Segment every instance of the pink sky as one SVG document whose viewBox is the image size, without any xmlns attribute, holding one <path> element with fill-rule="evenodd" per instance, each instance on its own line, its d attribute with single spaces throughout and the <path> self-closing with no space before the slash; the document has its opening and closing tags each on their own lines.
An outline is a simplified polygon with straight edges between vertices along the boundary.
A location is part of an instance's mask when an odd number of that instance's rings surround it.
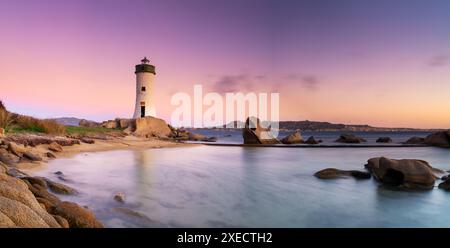
<svg viewBox="0 0 450 248">
<path fill-rule="evenodd" d="M 201 84 L 209 91 L 225 92 L 230 90 L 280 93 L 281 120 L 311 120 L 380 126 L 435 128 L 450 128 L 450 23 L 448 2 L 436 2 L 424 7 L 420 1 L 409 1 L 407 11 L 400 3 L 396 6 L 380 3 L 375 6 L 364 6 L 355 1 L 349 1 L 339 6 L 325 6 L 309 1 L 287 1 L 280 6 L 271 1 L 245 1 L 233 3 L 197 0 L 187 3 L 183 1 L 19 1 L 1 0 L 0 5 L 0 97 L 11 111 L 41 117 L 73 116 L 101 121 L 118 117 L 129 117 L 133 114 L 135 87 L 134 65 L 146 55 L 157 68 L 155 97 L 159 116 L 168 120 L 174 107 L 170 105 L 170 97 L 177 91 L 192 93 L 194 84 Z"/>
</svg>

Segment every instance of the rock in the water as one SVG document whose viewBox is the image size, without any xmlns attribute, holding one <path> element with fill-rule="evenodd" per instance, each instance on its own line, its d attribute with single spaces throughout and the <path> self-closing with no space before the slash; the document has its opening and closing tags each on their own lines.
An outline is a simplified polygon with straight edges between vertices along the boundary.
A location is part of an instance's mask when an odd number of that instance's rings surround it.
<svg viewBox="0 0 450 248">
<path fill-rule="evenodd" d="M 21 179 L 29 182 L 31 185 L 36 184 L 41 186 L 45 188 L 47 187 L 47 183 L 45 178 L 43 177 L 22 177 Z"/>
<path fill-rule="evenodd" d="M 254 117 L 248 117 L 246 121 L 245 126 L 242 130 L 243 140 L 244 138 L 244 144 L 279 144 L 280 142 L 274 137 L 272 135 L 270 131 L 270 128 L 265 128 L 260 125 L 260 121 L 258 118 Z"/>
<path fill-rule="evenodd" d="M 450 181 L 447 177 L 447 179 L 443 181 L 443 182 L 438 185 L 438 188 L 446 190 L 450 190 Z"/>
<path fill-rule="evenodd" d="M 38 155 L 34 154 L 30 152 L 24 152 L 23 155 L 23 157 L 32 161 L 42 161 L 42 158 Z"/>
<path fill-rule="evenodd" d="M 314 176 L 315 176 L 321 179 L 333 179 L 343 177 L 353 177 L 359 179 L 370 179 L 371 177 L 370 173 L 362 171 L 352 170 L 341 170 L 334 168 L 328 168 L 323 170 L 322 170 L 315 173 Z"/>
<path fill-rule="evenodd" d="M 148 116 L 148 117 L 139 118 L 135 120 L 135 128 L 136 126 L 135 132 L 134 130 L 135 135 L 145 137 L 153 137 L 166 138 L 171 136 L 172 135 L 172 131 L 164 120 L 153 117 Z"/>
<path fill-rule="evenodd" d="M 366 140 L 360 137 L 358 137 L 352 134 L 343 134 L 334 142 L 345 143 L 357 143 L 366 142 Z"/>
<path fill-rule="evenodd" d="M 376 179 L 383 183 L 404 188 L 419 189 L 432 189 L 439 173 L 444 173 L 441 170 L 431 167 L 426 161 L 413 159 L 403 159 L 399 160 L 382 157 L 370 158 L 366 167 Z"/>
<path fill-rule="evenodd" d="M 301 133 L 298 131 L 296 131 L 296 132 L 287 136 L 280 141 L 284 144 L 295 144 L 302 143 L 303 140 L 302 139 Z"/>
<path fill-rule="evenodd" d="M 78 194 L 78 191 L 66 185 L 60 183 L 54 182 L 48 179 L 46 179 L 46 183 L 47 183 L 49 189 L 54 192 L 59 194 L 63 194 L 68 195 Z"/>
<path fill-rule="evenodd" d="M 392 139 L 389 137 L 380 137 L 375 141 L 378 143 L 392 143 Z"/>
<path fill-rule="evenodd" d="M 80 119 L 79 126 L 83 127 L 87 127 L 91 128 L 101 126 L 99 125 L 101 124 L 96 122 L 83 119 L 81 121 Z"/>
<path fill-rule="evenodd" d="M 53 173 L 56 175 L 63 176 L 64 174 L 64 173 L 60 171 L 57 171 Z"/>
<path fill-rule="evenodd" d="M 49 144 L 48 147 L 49 150 L 55 152 L 62 152 L 63 150 L 62 146 L 55 142 L 53 142 Z"/>
<path fill-rule="evenodd" d="M 125 194 L 121 192 L 117 193 L 114 195 L 114 200 L 119 201 L 117 202 L 124 203 L 125 201 Z"/>
<path fill-rule="evenodd" d="M 310 145 L 318 144 L 322 142 L 321 140 L 317 140 L 313 137 L 315 136 L 311 136 L 305 141 L 303 142 L 306 144 L 312 144 Z"/>
<path fill-rule="evenodd" d="M 445 147 L 450 147 L 450 130 L 446 130 L 448 131 L 444 131 L 436 132 L 427 136 L 424 140 L 424 143 L 428 145 L 434 146 Z"/>
<path fill-rule="evenodd" d="M 417 136 L 413 137 L 412 137 L 405 142 L 405 144 L 424 144 L 425 139 L 420 137 L 415 137 Z"/>
<path fill-rule="evenodd" d="M 67 220 L 71 228 L 102 228 L 103 226 L 101 222 L 97 220 L 95 216 L 91 211 L 76 204 L 71 202 L 64 201 L 60 203 L 54 207 L 52 212 L 54 215 L 58 215 L 62 217 Z"/>
<path fill-rule="evenodd" d="M 201 141 L 206 142 L 216 142 L 217 141 L 217 137 L 211 136 L 212 137 L 207 137 L 201 140 Z"/>
</svg>

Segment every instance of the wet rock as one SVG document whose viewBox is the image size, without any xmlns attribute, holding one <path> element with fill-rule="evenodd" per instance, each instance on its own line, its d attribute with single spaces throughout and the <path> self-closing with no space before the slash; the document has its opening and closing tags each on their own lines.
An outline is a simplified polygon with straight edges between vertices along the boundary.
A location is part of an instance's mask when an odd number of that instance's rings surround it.
<svg viewBox="0 0 450 248">
<path fill-rule="evenodd" d="M 299 131 L 296 131 L 296 132 L 285 137 L 280 141 L 284 144 L 296 144 L 301 143 L 303 142 L 301 134 Z"/>
<path fill-rule="evenodd" d="M 60 194 L 71 195 L 78 194 L 78 191 L 66 185 L 60 183 L 54 182 L 48 179 L 46 179 L 47 184 L 49 189 L 54 192 Z"/>
<path fill-rule="evenodd" d="M 399 160 L 382 157 L 370 158 L 366 167 L 377 180 L 383 183 L 403 188 L 416 189 L 431 189 L 434 187 L 435 179 L 439 178 L 437 175 L 444 172 L 429 165 L 426 161 L 413 159 L 403 159 Z"/>
<path fill-rule="evenodd" d="M 28 176 L 29 175 L 15 168 L 7 168 L 7 170 L 6 174 L 13 177 L 19 178 Z"/>
<path fill-rule="evenodd" d="M 56 175 L 63 176 L 64 174 L 64 173 L 60 171 L 57 171 L 53 173 Z"/>
<path fill-rule="evenodd" d="M 443 182 L 438 185 L 438 188 L 446 190 L 450 190 L 450 181 L 447 177 L 447 179 L 443 181 Z"/>
<path fill-rule="evenodd" d="M 242 135 L 244 140 L 244 144 L 280 144 L 280 140 L 279 142 L 275 137 L 273 137 L 270 131 L 270 128 L 265 128 L 260 125 L 260 121 L 258 118 L 254 117 L 249 117 L 246 121 L 245 126 L 242 130 Z"/>
<path fill-rule="evenodd" d="M 424 144 L 425 139 L 420 137 L 415 137 L 417 136 L 413 137 L 412 137 L 405 142 L 405 144 Z"/>
<path fill-rule="evenodd" d="M 68 221 L 70 227 L 81 228 L 102 228 L 103 226 L 101 222 L 97 220 L 95 216 L 91 211 L 76 204 L 71 202 L 64 201 L 53 207 L 52 214 L 58 215 L 62 217 Z"/>
<path fill-rule="evenodd" d="M 313 137 L 315 136 L 311 136 L 305 141 L 303 142 L 306 144 L 312 144 L 310 145 L 318 144 L 322 142 L 321 140 L 317 140 Z"/>
<path fill-rule="evenodd" d="M 114 200 L 118 201 L 116 202 L 124 203 L 125 201 L 125 194 L 121 192 L 117 193 L 114 195 Z"/>
<path fill-rule="evenodd" d="M 36 184 L 41 186 L 45 188 L 47 187 L 47 183 L 45 178 L 41 177 L 22 177 L 21 179 L 29 182 L 31 185 Z"/>
<path fill-rule="evenodd" d="M 63 150 L 62 146 L 55 142 L 53 142 L 49 144 L 48 147 L 49 150 L 55 152 L 62 152 Z"/>
<path fill-rule="evenodd" d="M 366 142 L 366 140 L 360 137 L 358 137 L 352 134 L 343 134 L 334 142 L 345 143 L 357 143 Z"/>
<path fill-rule="evenodd" d="M 42 161 L 42 158 L 38 155 L 34 154 L 30 152 L 24 152 L 23 155 L 23 157 L 32 161 Z"/>
<path fill-rule="evenodd" d="M 211 136 L 213 137 L 208 137 L 201 140 L 201 141 L 206 142 L 216 142 L 217 141 L 217 137 Z"/>
<path fill-rule="evenodd" d="M 341 170 L 334 168 L 329 168 L 322 170 L 315 173 L 314 176 L 321 179 L 332 179 L 344 177 L 353 177 L 359 179 L 370 179 L 371 177 L 370 173 L 362 171 L 352 170 Z"/>
<path fill-rule="evenodd" d="M 36 198 L 39 197 L 45 199 L 53 205 L 58 205 L 56 204 L 60 203 L 60 199 L 54 195 L 49 192 L 48 192 L 46 188 L 40 185 L 36 184 L 31 185 L 33 184 L 28 183 L 29 190 L 33 193 Z"/>
<path fill-rule="evenodd" d="M 392 143 L 392 139 L 389 137 L 380 137 L 375 141 L 378 143 Z"/>
</svg>

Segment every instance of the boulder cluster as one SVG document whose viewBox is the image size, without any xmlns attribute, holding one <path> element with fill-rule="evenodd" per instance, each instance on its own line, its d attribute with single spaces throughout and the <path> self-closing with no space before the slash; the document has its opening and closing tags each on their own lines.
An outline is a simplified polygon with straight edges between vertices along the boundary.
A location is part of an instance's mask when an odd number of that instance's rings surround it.
<svg viewBox="0 0 450 248">
<path fill-rule="evenodd" d="M 441 178 L 442 182 L 437 187 L 450 190 L 450 176 L 448 175 L 441 177 L 439 176 L 447 173 L 444 171 L 433 167 L 427 162 L 422 160 L 412 159 L 393 159 L 382 157 L 376 157 L 368 160 L 367 164 L 365 165 L 366 171 L 359 171 L 353 170 L 347 171 L 334 168 L 328 168 L 317 172 L 313 175 L 321 179 L 331 179 L 343 177 L 354 177 L 360 179 L 369 179 L 372 175 L 379 183 L 404 189 L 433 189 L 437 180 Z"/>
</svg>

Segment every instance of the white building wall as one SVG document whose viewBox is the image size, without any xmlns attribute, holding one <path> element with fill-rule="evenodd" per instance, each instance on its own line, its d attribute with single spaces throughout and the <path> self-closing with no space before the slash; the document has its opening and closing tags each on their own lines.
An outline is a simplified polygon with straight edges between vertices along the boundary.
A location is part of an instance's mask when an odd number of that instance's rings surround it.
<svg viewBox="0 0 450 248">
<path fill-rule="evenodd" d="M 154 83 L 155 74 L 148 72 L 140 72 L 136 74 L 136 98 L 135 109 L 134 113 L 133 118 L 141 118 L 141 103 L 145 103 L 145 116 L 151 116 L 156 117 L 156 112 L 154 99 L 153 94 L 154 88 L 153 81 Z M 142 87 L 145 87 L 145 91 L 142 91 Z"/>
</svg>

